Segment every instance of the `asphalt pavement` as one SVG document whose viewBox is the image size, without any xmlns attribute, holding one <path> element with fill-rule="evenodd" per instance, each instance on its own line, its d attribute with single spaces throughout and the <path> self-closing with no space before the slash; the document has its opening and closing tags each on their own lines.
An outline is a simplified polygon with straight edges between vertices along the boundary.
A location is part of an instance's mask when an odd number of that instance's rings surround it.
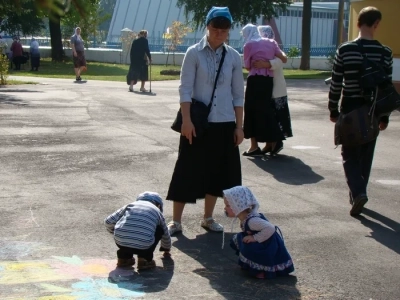
<svg viewBox="0 0 400 300">
<path fill-rule="evenodd" d="M 186 206 L 183 219 L 184 233 L 173 238 L 172 260 L 162 260 L 162 252 L 156 252 L 157 269 L 140 272 L 115 268 L 117 246 L 103 224 L 104 218 L 146 190 L 155 191 L 165 198 L 177 156 L 179 135 L 169 129 L 178 108 L 178 81 L 152 82 L 152 93 L 128 92 L 128 86 L 122 82 L 89 81 L 78 84 L 69 79 L 19 78 L 39 82 L 35 84 L 0 87 L 0 299 L 80 300 L 155 299 L 370 299 L 400 300 L 400 201 L 399 143 L 400 113 L 393 113 L 388 129 L 379 136 L 369 188 L 369 200 L 363 214 L 355 219 L 349 215 L 350 208 L 339 148 L 335 148 L 333 141 L 333 128 L 327 108 L 327 87 L 322 80 L 288 80 L 289 100 L 294 137 L 288 139 L 278 158 L 242 158 L 243 184 L 251 188 L 261 205 L 260 211 L 282 230 L 286 245 L 294 260 L 296 271 L 289 277 L 267 280 L 252 279 L 236 265 L 237 258 L 228 243 L 232 234 L 240 230 L 236 221 L 231 232 L 231 220 L 223 215 L 223 200 L 218 201 L 215 211 L 215 218 L 225 226 L 225 245 L 222 250 L 223 234 L 207 233 L 200 225 L 203 212 L 203 202 Z M 165 201 L 164 213 L 167 221 L 172 219 L 172 202 Z M 243 152 L 250 143 L 245 141 L 240 147 Z"/>
</svg>

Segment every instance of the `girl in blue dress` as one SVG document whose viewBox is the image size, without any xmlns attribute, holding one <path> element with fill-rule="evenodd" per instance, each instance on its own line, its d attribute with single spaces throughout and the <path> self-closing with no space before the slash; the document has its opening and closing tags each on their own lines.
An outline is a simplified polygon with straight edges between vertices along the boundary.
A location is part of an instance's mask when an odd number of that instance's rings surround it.
<svg viewBox="0 0 400 300">
<path fill-rule="evenodd" d="M 237 186 L 230 189 L 224 190 L 225 214 L 229 217 L 236 217 L 240 219 L 240 224 L 242 231 L 234 236 L 230 242 L 231 246 L 239 257 L 238 262 L 240 266 L 243 270 L 248 270 L 250 275 L 254 276 L 261 279 L 266 278 L 273 278 L 277 276 L 285 276 L 294 271 L 294 267 L 292 259 L 286 248 L 279 228 L 270 223 L 262 214 L 258 212 L 259 204 L 255 197 L 247 187 L 241 186 Z"/>
</svg>

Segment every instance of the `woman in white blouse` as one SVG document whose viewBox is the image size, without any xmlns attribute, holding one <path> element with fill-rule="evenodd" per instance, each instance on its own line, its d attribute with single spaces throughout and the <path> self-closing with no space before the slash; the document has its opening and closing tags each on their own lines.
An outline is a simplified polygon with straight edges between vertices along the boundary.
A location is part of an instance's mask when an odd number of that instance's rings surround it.
<svg viewBox="0 0 400 300">
<path fill-rule="evenodd" d="M 241 184 L 241 166 L 238 146 L 243 141 L 244 135 L 242 127 L 243 122 L 244 84 L 241 58 L 238 52 L 231 47 L 225 44 L 232 24 L 232 17 L 227 7 L 214 7 L 207 13 L 206 24 L 208 33 L 204 36 L 200 42 L 188 48 L 183 61 L 179 88 L 181 109 L 183 118 L 179 148 L 179 153 L 166 199 L 173 201 L 173 219 L 168 225 L 170 235 L 182 231 L 181 218 L 186 203 L 196 203 L 197 199 L 205 198 L 204 211 L 204 217 L 200 225 L 210 231 L 223 232 L 223 227 L 214 220 L 212 216 L 217 199 L 223 195 L 222 191 Z M 208 105 L 211 101 L 215 79 L 223 54 L 225 55 L 217 82 L 210 113 L 208 119 L 210 127 L 203 136 L 196 136 L 196 131 L 190 116 L 190 108 L 193 98 Z"/>
</svg>

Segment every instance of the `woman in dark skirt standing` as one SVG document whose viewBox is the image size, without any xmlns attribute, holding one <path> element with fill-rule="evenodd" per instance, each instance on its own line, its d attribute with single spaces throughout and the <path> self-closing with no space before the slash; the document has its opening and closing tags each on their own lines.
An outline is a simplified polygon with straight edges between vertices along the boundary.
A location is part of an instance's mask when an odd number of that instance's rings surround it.
<svg viewBox="0 0 400 300">
<path fill-rule="evenodd" d="M 168 225 L 170 235 L 182 231 L 181 218 L 186 203 L 196 203 L 197 199 L 205 198 L 204 209 L 204 216 L 201 226 L 210 231 L 223 232 L 223 227 L 215 221 L 212 217 L 217 198 L 222 196 L 222 190 L 241 184 L 241 166 L 238 146 L 243 141 L 244 135 L 242 127 L 244 92 L 241 57 L 238 52 L 231 47 L 225 44 L 232 24 L 232 17 L 227 7 L 213 7 L 208 13 L 206 19 L 207 33 L 200 42 L 190 47 L 185 55 L 181 70 L 180 97 L 180 102 L 183 118 L 178 157 L 168 192 L 167 200 L 173 200 L 173 219 Z M 196 136 L 196 132 L 190 116 L 190 108 L 193 98 L 207 105 L 211 102 L 215 80 L 220 64 L 221 68 L 217 81 L 210 113 L 208 119 L 210 127 L 202 136 Z"/>
<path fill-rule="evenodd" d="M 274 40 L 262 38 L 261 37 L 256 26 L 251 23 L 242 28 L 242 33 L 245 40 L 244 51 L 244 62 L 245 68 L 249 70 L 245 95 L 244 118 L 244 128 L 245 138 L 251 140 L 251 144 L 249 149 L 242 154 L 245 156 L 260 156 L 265 154 L 275 147 L 277 141 L 282 141 L 284 137 L 275 116 L 275 106 L 272 100 L 273 82 L 273 73 L 270 69 L 253 67 L 253 63 L 257 61 L 268 61 L 277 57 L 286 62 L 287 58 Z M 259 148 L 258 142 L 265 142 L 266 146 L 262 149 Z"/>
<path fill-rule="evenodd" d="M 147 36 L 148 34 L 146 30 L 141 30 L 138 35 L 138 38 L 133 41 L 131 46 L 130 55 L 130 66 L 129 71 L 127 77 L 127 84 L 131 86 L 129 86 L 129 91 L 133 93 L 133 87 L 139 79 L 141 82 L 140 92 L 148 92 L 144 87 L 146 81 L 148 81 L 148 61 L 152 62 L 151 61 L 151 56 L 148 43 Z"/>
<path fill-rule="evenodd" d="M 278 58 L 276 57 L 268 62 L 262 61 L 253 62 L 253 66 L 260 68 L 269 68 L 273 71 L 274 75 L 273 80 L 274 87 L 273 88 L 273 101 L 275 105 L 275 115 L 283 134 L 285 138 L 292 137 L 293 135 L 292 131 L 291 120 L 288 102 L 286 83 L 283 72 L 283 67 L 284 63 Z M 275 40 L 275 34 L 271 26 L 267 25 L 258 26 L 258 30 L 261 36 L 262 37 Z M 283 141 L 277 141 L 277 143 L 271 154 L 277 153 L 283 149 Z"/>
</svg>

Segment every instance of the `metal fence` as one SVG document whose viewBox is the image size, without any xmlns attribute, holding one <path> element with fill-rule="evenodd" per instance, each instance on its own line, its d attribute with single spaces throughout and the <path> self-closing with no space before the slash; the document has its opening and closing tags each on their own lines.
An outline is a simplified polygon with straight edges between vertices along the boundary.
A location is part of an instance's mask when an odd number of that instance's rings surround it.
<svg viewBox="0 0 400 300">
<path fill-rule="evenodd" d="M 316 45 L 312 45 L 310 49 L 310 55 L 313 57 L 327 57 L 331 55 L 335 52 L 336 48 L 335 46 Z M 162 38 L 149 38 L 149 47 L 151 52 L 162 52 L 164 53 L 168 52 L 168 41 Z M 99 48 L 118 49 L 122 49 L 122 43 L 119 41 L 106 43 L 96 44 L 92 42 L 87 46 L 90 48 Z M 185 53 L 188 47 L 200 41 L 196 39 L 184 39 L 183 43 L 177 46 L 176 53 Z M 230 40 L 229 45 L 242 54 L 243 52 L 243 40 Z M 301 44 L 291 44 L 289 45 L 280 45 L 281 49 L 286 53 L 289 53 L 290 48 L 295 47 L 299 49 L 301 54 Z M 50 38 L 44 37 L 36 38 L 40 46 L 50 46 Z M 21 43 L 24 45 L 30 45 L 30 38 L 21 38 Z M 68 47 L 66 43 L 64 47 Z"/>
</svg>

